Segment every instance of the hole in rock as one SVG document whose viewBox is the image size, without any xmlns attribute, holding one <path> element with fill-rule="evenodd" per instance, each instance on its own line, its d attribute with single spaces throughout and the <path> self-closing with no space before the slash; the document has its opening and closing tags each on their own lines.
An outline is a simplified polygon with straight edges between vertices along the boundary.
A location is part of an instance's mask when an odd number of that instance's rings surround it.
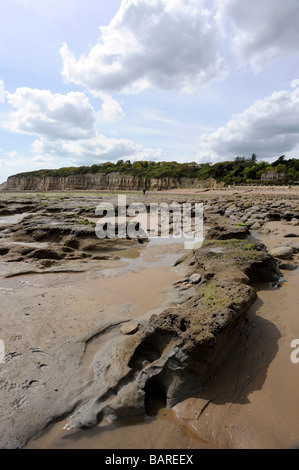
<svg viewBox="0 0 299 470">
<path fill-rule="evenodd" d="M 187 328 L 190 326 L 190 322 L 186 320 L 183 318 L 181 321 L 180 325 L 180 329 L 182 332 L 186 332 Z"/>
<path fill-rule="evenodd" d="M 144 399 L 145 414 L 148 416 L 155 416 L 158 414 L 159 410 L 166 407 L 167 397 L 167 392 L 165 386 L 158 377 L 153 377 L 147 382 L 144 390 L 145 392 L 145 401 Z"/>
<path fill-rule="evenodd" d="M 128 364 L 129 367 L 135 370 L 141 370 L 145 368 L 149 364 L 150 364 L 163 356 L 163 355 L 167 350 L 168 346 L 170 346 L 174 335 L 166 332 L 158 332 L 156 331 L 148 337 L 143 340 L 136 349 Z"/>
<path fill-rule="evenodd" d="M 129 363 L 129 367 L 133 369 L 143 369 L 147 364 L 151 363 L 160 358 L 160 353 L 155 345 L 147 341 L 140 344 L 136 349 Z"/>
</svg>

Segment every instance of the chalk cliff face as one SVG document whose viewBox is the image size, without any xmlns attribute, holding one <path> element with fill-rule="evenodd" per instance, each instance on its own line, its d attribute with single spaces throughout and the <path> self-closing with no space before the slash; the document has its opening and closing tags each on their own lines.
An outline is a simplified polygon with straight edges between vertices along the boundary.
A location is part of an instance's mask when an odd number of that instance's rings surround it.
<svg viewBox="0 0 299 470">
<path fill-rule="evenodd" d="M 54 190 L 58 190 L 62 191 L 69 190 L 141 190 L 145 188 L 148 190 L 159 190 L 172 189 L 180 187 L 209 187 L 215 184 L 214 180 L 209 180 L 205 182 L 190 178 L 174 178 L 168 177 L 156 179 L 152 178 L 137 177 L 130 175 L 125 175 L 117 173 L 110 173 L 106 175 L 102 174 L 93 174 L 75 175 L 63 177 L 47 177 L 43 178 L 32 176 L 24 177 L 12 176 L 7 179 L 6 190 L 37 190 L 41 191 Z"/>
</svg>

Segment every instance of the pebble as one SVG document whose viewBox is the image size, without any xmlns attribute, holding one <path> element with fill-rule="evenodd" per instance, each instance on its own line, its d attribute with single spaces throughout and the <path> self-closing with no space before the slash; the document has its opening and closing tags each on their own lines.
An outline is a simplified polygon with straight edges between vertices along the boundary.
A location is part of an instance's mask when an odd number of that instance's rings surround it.
<svg viewBox="0 0 299 470">
<path fill-rule="evenodd" d="M 127 335 L 133 334 L 137 332 L 139 327 L 139 323 L 134 321 L 126 323 L 121 326 L 120 330 L 122 334 Z"/>
</svg>

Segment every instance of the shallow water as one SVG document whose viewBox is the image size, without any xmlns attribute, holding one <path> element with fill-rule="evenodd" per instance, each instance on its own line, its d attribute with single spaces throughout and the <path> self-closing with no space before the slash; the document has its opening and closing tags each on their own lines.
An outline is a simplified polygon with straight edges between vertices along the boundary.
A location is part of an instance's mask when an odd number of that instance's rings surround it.
<svg viewBox="0 0 299 470">
<path fill-rule="evenodd" d="M 8 225 L 12 225 L 16 224 L 20 222 L 29 214 L 25 213 L 22 213 L 24 214 L 18 214 L 7 216 L 0 217 L 0 224 L 3 225 L 3 224 Z"/>
<path fill-rule="evenodd" d="M 140 251 L 136 249 L 135 250 L 131 249 L 124 250 L 120 249 L 109 250 L 103 249 L 93 249 L 91 250 L 83 250 L 83 252 L 93 255 L 98 255 L 107 256 L 112 255 L 116 256 L 121 259 L 138 259 L 140 256 Z"/>
<path fill-rule="evenodd" d="M 213 448 L 209 442 L 202 440 L 193 438 L 191 433 L 185 428 L 176 423 L 171 410 L 160 408 L 156 417 L 147 416 L 113 424 L 108 424 L 104 426 L 98 426 L 88 430 L 79 430 L 75 432 L 71 432 L 63 429 L 67 421 L 62 421 L 51 426 L 41 437 L 31 441 L 26 447 L 28 449 L 205 449 Z"/>
</svg>

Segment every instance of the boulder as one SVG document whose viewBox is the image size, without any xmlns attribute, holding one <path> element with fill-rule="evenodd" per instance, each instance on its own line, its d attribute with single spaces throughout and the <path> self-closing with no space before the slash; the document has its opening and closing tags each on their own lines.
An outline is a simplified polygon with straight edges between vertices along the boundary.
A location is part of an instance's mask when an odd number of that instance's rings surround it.
<svg viewBox="0 0 299 470">
<path fill-rule="evenodd" d="M 283 247 L 278 247 L 271 250 L 270 249 L 270 254 L 275 257 L 284 260 L 288 260 L 292 258 L 293 254 L 293 249 L 292 247 L 282 246 Z"/>
<path fill-rule="evenodd" d="M 280 260 L 278 264 L 279 269 L 285 270 L 292 271 L 297 269 L 297 264 L 288 262 L 281 260 Z"/>
<path fill-rule="evenodd" d="M 291 247 L 293 249 L 293 253 L 295 253 L 295 254 L 299 252 L 299 243 L 298 243 L 291 241 L 290 242 L 286 242 L 286 246 Z"/>
</svg>

